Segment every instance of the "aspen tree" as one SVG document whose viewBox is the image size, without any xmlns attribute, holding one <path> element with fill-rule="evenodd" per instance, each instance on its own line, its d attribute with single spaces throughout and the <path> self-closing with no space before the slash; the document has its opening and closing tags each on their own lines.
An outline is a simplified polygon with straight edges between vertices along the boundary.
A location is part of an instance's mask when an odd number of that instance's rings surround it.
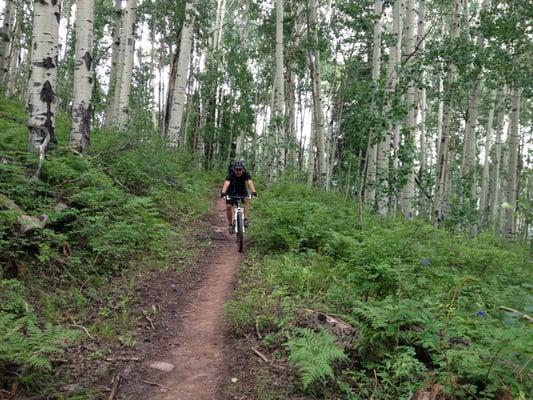
<svg viewBox="0 0 533 400">
<path fill-rule="evenodd" d="M 317 167 L 317 180 L 320 187 L 325 183 L 326 174 L 325 153 L 325 145 L 323 129 L 323 116 L 321 92 L 321 78 L 320 55 L 320 51 L 318 47 L 318 36 L 317 15 L 318 5 L 317 0 L 310 0 L 309 5 L 309 22 L 313 37 L 313 49 L 310 56 L 311 68 L 311 74 L 313 94 L 313 124 L 314 138 L 316 143 L 318 163 Z M 312 149 L 312 140 L 310 143 Z"/>
<path fill-rule="evenodd" d="M 58 2 L 46 2 L 35 0 L 33 11 L 33 28 L 30 65 L 30 78 L 28 84 L 29 136 L 29 149 L 36 151 L 48 141 L 53 145 L 57 143 L 55 132 L 56 90 L 58 48 L 59 6 Z"/>
<path fill-rule="evenodd" d="M 186 97 L 186 93 L 192 43 L 192 35 L 194 20 L 194 7 L 192 2 L 188 1 L 185 7 L 185 17 L 182 30 L 177 63 L 177 70 L 171 109 L 168 131 L 168 137 L 170 145 L 174 147 L 178 147 L 183 136 L 182 127 L 184 110 Z"/>
<path fill-rule="evenodd" d="M 512 92 L 512 101 L 510 133 L 508 140 L 509 146 L 509 156 L 507 168 L 506 205 L 504 209 L 504 222 L 502 228 L 503 236 L 509 239 L 514 238 L 516 234 L 516 215 L 518 204 L 518 157 L 520 138 L 519 126 L 520 114 L 520 101 L 521 93 L 519 88 L 514 88 Z"/>
<path fill-rule="evenodd" d="M 420 117 L 420 121 L 418 127 L 420 150 L 418 180 L 422 191 L 426 189 L 426 183 L 428 151 L 426 133 L 427 98 L 426 89 L 426 75 L 423 70 L 421 77 L 422 88 L 417 90 L 418 98 L 418 108 Z M 417 38 L 417 47 L 419 52 L 423 54 L 425 50 L 426 22 L 426 0 L 419 0 Z M 427 216 L 427 200 L 423 192 L 420 197 L 420 213 L 425 216 Z"/>
<path fill-rule="evenodd" d="M 7 72 L 4 77 L 4 85 L 6 89 L 6 95 L 9 96 L 13 95 L 15 91 L 15 86 L 17 79 L 18 72 L 21 43 L 20 32 L 21 34 L 22 5 L 18 4 L 13 31 L 10 42 L 10 50 L 7 68 Z"/>
<path fill-rule="evenodd" d="M 94 0 L 78 0 L 76 11 L 76 56 L 74 76 L 74 85 L 72 111 L 72 127 L 70 135 L 70 147 L 85 149 L 89 146 L 90 138 L 90 127 L 92 108 L 91 97 L 92 99 L 93 75 L 93 59 L 92 55 L 93 43 Z"/>
<path fill-rule="evenodd" d="M 387 67 L 387 76 L 386 89 L 388 97 L 385 110 L 386 114 L 390 112 L 392 98 L 396 90 L 398 79 L 397 71 L 401 55 L 402 29 L 403 22 L 401 17 L 403 5 L 403 0 L 395 0 L 393 6 L 393 31 L 394 45 L 389 52 L 389 61 Z M 377 210 L 380 215 L 384 215 L 388 214 L 389 195 L 388 191 L 390 187 L 389 182 L 389 161 L 392 133 L 395 128 L 393 123 L 389 123 L 389 127 L 379 142 L 377 156 L 377 178 L 379 182 L 377 193 Z"/>
<path fill-rule="evenodd" d="M 378 86 L 380 75 L 381 45 L 381 31 L 382 7 L 383 5 L 381 0 L 374 0 L 373 29 L 373 41 L 372 64 L 372 110 L 375 110 L 375 96 Z M 377 182 L 376 179 L 377 173 L 378 143 L 376 137 L 379 133 L 374 129 L 369 132 L 367 163 L 367 175 L 366 180 L 368 185 L 365 191 L 365 200 L 368 206 L 374 207 Z"/>
<path fill-rule="evenodd" d="M 462 177 L 462 185 L 463 197 L 467 197 L 474 202 L 477 200 L 476 170 L 477 164 L 476 137 L 475 132 L 477 124 L 479 105 L 482 89 L 481 70 L 475 79 L 474 86 L 468 102 L 468 109 L 467 113 L 468 117 L 466 122 L 464 140 L 461 169 Z M 476 45 L 479 50 L 483 46 L 483 38 L 480 34 L 476 40 Z M 484 0 L 481 7 L 481 11 L 490 5 L 490 1 Z M 475 228 L 471 227 L 472 232 L 475 233 Z"/>
<path fill-rule="evenodd" d="M 117 75 L 119 85 L 118 102 L 116 112 L 116 124 L 120 129 L 124 129 L 128 123 L 129 113 L 129 101 L 133 71 L 133 63 L 135 43 L 134 32 L 134 28 L 136 20 L 137 4 L 137 0 L 128 0 L 125 13 L 123 28 L 123 33 L 121 39 L 121 45 L 124 55 L 121 72 L 121 75 Z"/>
<path fill-rule="evenodd" d="M 404 162 L 403 169 L 407 175 L 406 182 L 401 191 L 401 209 L 404 216 L 411 220 L 414 216 L 415 174 L 414 155 L 410 155 Z M 405 133 L 403 146 L 407 147 L 405 153 L 410 152 L 414 152 L 414 132 L 416 125 L 415 90 L 414 80 L 411 78 L 408 84 L 406 96 L 406 101 L 407 113 L 405 121 Z M 416 12 L 414 0 L 407 0 L 406 9 L 405 41 L 406 43 L 405 50 L 409 59 L 406 63 L 406 68 L 408 68 L 413 64 L 415 55 L 415 33 L 416 25 L 415 20 Z"/>
<path fill-rule="evenodd" d="M 5 5 L 3 15 L 3 22 L 0 33 L 0 85 L 5 81 L 5 75 L 7 75 L 9 71 L 10 48 L 12 43 L 12 36 L 13 26 L 15 23 L 16 13 L 15 0 L 5 0 Z"/>
<path fill-rule="evenodd" d="M 110 74 L 109 85 L 107 95 L 107 102 L 108 100 L 106 118 L 105 122 L 106 126 L 110 126 L 115 118 L 114 115 L 118 100 L 118 93 L 116 93 L 117 87 L 117 76 L 121 76 L 121 68 L 123 65 L 123 51 L 121 51 L 121 37 L 123 13 L 122 8 L 122 0 L 114 0 L 114 15 L 112 31 L 111 58 Z"/>
<path fill-rule="evenodd" d="M 437 168 L 435 193 L 434 198 L 434 224 L 442 227 L 447 213 L 450 179 L 449 175 L 451 162 L 450 156 L 451 122 L 451 101 L 449 93 L 443 104 L 443 114 L 442 131 L 439 145 L 439 149 L 436 168 Z M 450 33 L 451 40 L 457 40 L 460 34 L 461 0 L 453 0 L 452 9 L 452 15 Z M 452 84 L 455 78 L 457 68 L 452 62 L 448 67 L 445 92 L 450 92 Z"/>
<path fill-rule="evenodd" d="M 494 148 L 495 146 L 494 156 L 492 164 L 493 165 L 489 190 L 489 221 L 497 226 L 497 218 L 499 206 L 501 202 L 500 196 L 501 192 L 501 173 L 500 173 L 502 161 L 502 136 L 504 127 L 505 111 L 505 100 L 507 96 L 507 87 L 504 86 L 500 94 L 498 108 L 497 106 L 498 114 L 496 125 L 495 138 Z"/>
<path fill-rule="evenodd" d="M 487 220 L 489 201 L 489 183 L 490 161 L 490 155 L 492 147 L 492 140 L 494 116 L 496 99 L 496 92 L 492 91 L 490 98 L 490 104 L 491 104 L 489 112 L 485 138 L 483 167 L 481 181 L 481 190 L 479 198 L 480 204 L 479 208 L 481 213 L 482 218 L 486 221 Z"/>
<path fill-rule="evenodd" d="M 275 72 L 274 94 L 275 98 L 274 110 L 273 111 L 276 136 L 274 143 L 285 140 L 284 127 L 285 112 L 284 107 L 285 103 L 284 78 L 283 35 L 283 27 L 284 7 L 283 0 L 275 0 L 275 10 L 276 18 L 275 63 L 276 67 Z M 277 155 L 279 151 L 276 146 L 271 150 Z"/>
</svg>

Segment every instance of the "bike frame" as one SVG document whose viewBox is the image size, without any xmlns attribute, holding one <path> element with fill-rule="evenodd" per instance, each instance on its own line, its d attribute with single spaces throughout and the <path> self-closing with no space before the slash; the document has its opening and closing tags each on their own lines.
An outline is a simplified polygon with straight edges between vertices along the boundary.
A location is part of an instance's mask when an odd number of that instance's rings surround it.
<svg viewBox="0 0 533 400">
<path fill-rule="evenodd" d="M 243 252 L 243 238 L 245 229 L 244 226 L 244 208 L 240 206 L 244 198 L 252 199 L 250 195 L 244 196 L 229 196 L 229 194 L 226 198 L 227 200 L 233 202 L 232 207 L 234 207 L 233 224 L 236 230 L 235 230 L 237 242 L 239 252 Z M 239 225 L 238 221 L 242 221 Z"/>
<path fill-rule="evenodd" d="M 226 195 L 226 199 L 230 201 L 234 201 L 236 203 L 232 206 L 234 207 L 233 220 L 233 224 L 236 224 L 238 214 L 242 214 L 244 220 L 244 209 L 245 208 L 241 207 L 241 202 L 245 199 L 243 198 L 251 199 L 251 195 L 243 196 L 232 196 L 228 195 L 227 197 Z M 243 233 L 244 231 L 244 225 L 243 227 Z"/>
</svg>

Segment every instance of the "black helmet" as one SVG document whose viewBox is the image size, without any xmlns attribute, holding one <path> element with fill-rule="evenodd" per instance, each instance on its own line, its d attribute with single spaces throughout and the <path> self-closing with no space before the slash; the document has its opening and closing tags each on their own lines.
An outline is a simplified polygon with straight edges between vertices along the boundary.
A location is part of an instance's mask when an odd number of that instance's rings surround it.
<svg viewBox="0 0 533 400">
<path fill-rule="evenodd" d="M 234 170 L 237 169 L 244 169 L 244 165 L 243 161 L 239 160 L 235 160 L 237 161 L 234 161 L 232 166 Z"/>
</svg>

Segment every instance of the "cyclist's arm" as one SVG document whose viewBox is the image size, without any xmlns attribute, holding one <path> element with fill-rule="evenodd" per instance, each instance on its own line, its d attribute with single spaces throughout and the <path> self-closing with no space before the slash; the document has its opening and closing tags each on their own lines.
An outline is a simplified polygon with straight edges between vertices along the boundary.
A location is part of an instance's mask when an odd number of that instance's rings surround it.
<svg viewBox="0 0 533 400">
<path fill-rule="evenodd" d="M 229 190 L 230 181 L 226 180 L 225 179 L 222 190 L 220 191 L 223 193 L 227 193 L 228 188 Z"/>
<path fill-rule="evenodd" d="M 245 182 L 247 182 L 248 188 L 250 193 L 252 193 L 256 192 L 256 190 L 253 182 L 252 179 L 249 179 Z"/>
</svg>

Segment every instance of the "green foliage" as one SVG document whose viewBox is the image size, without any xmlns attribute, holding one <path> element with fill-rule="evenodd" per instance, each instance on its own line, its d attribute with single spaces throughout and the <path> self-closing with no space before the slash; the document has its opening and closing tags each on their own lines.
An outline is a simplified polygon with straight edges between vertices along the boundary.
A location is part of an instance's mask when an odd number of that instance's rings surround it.
<svg viewBox="0 0 533 400">
<path fill-rule="evenodd" d="M 51 369 L 50 356 L 62 353 L 64 345 L 76 337 L 74 332 L 65 330 L 60 327 L 47 324 L 41 329 L 37 324 L 37 316 L 32 306 L 27 303 L 26 298 L 27 294 L 22 284 L 16 280 L 0 280 L 0 370 L 5 370 L 8 366 L 13 365 L 24 368 Z"/>
<path fill-rule="evenodd" d="M 251 261 L 242 272 L 244 281 L 235 294 L 234 315 L 246 307 L 247 318 L 240 319 L 239 332 L 251 331 L 262 304 L 270 302 L 279 316 L 262 331 L 269 334 L 269 347 L 281 345 L 301 327 L 301 321 L 295 317 L 302 308 L 312 308 L 337 315 L 355 327 L 358 334 L 352 338 L 355 351 L 350 353 L 335 379 L 336 385 L 318 387 L 325 398 L 338 396 L 339 390 L 349 398 L 375 398 L 392 399 L 405 398 L 431 382 L 443 384 L 448 396 L 496 398 L 507 392 L 517 396 L 532 389 L 527 377 L 532 372 L 528 362 L 532 340 L 525 321 L 518 315 L 503 312 L 499 307 L 504 305 L 528 314 L 533 306 L 531 283 L 530 253 L 521 246 L 508 244 L 489 234 L 471 238 L 437 229 L 423 221 L 408 222 L 398 219 L 382 219 L 372 215 L 359 215 L 357 206 L 330 192 L 315 191 L 295 184 L 278 184 L 254 204 L 254 220 L 250 232 L 260 259 Z"/>
<path fill-rule="evenodd" d="M 190 171 L 190 157 L 168 149 L 159 137 L 150 133 L 93 131 L 91 151 L 81 157 L 65 148 L 69 134 L 69 118 L 59 112 L 57 120 L 58 148 L 47 153 L 40 179 L 35 177 L 38 155 L 27 153 L 27 116 L 19 102 L 0 99 L 0 113 L 8 117 L 0 118 L 0 192 L 21 209 L 12 211 L 0 205 L 0 377 L 0 387 L 9 387 L 14 379 L 30 390 L 42 390 L 44 381 L 51 379 L 45 372 L 52 367 L 51 356 L 60 354 L 68 342 L 77 336 L 62 327 L 67 319 L 76 318 L 96 337 L 134 347 L 135 341 L 130 332 L 135 322 L 127 306 L 132 294 L 123 295 L 134 286 L 133 282 L 148 268 L 172 268 L 191 254 L 184 244 L 188 232 L 198 228 L 197 220 L 208 208 L 207 196 L 214 179 L 207 174 Z M 43 229 L 35 229 L 23 235 L 17 233 L 17 218 L 22 214 L 32 216 L 46 215 L 49 221 Z M 131 276 L 131 285 L 114 289 L 110 276 Z M 98 317 L 86 323 L 84 319 L 96 305 L 102 305 Z M 113 297 L 123 297 L 122 303 L 111 305 Z"/>
<path fill-rule="evenodd" d="M 309 329 L 304 328 L 295 331 L 295 336 L 291 336 L 287 341 L 286 345 L 290 352 L 289 361 L 295 365 L 299 369 L 301 380 L 305 390 L 314 383 L 324 381 L 325 378 L 334 378 L 333 363 L 337 361 L 346 360 L 347 357 L 343 350 L 336 344 L 335 339 L 331 334 L 325 331 L 318 333 L 313 332 Z"/>
</svg>

